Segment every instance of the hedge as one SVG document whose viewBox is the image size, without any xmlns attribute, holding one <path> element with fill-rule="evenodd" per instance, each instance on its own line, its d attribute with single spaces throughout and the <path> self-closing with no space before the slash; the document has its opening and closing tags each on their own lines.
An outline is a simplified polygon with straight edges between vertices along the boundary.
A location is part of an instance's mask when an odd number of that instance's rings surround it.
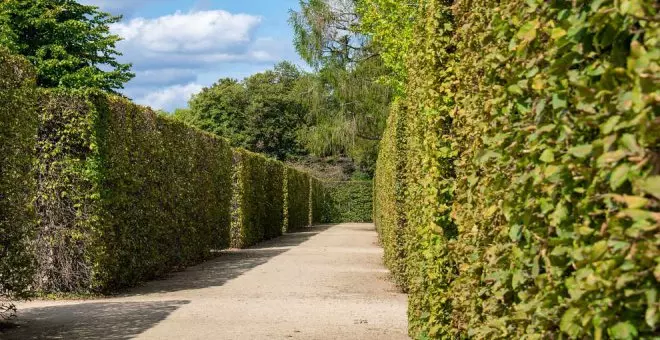
<svg viewBox="0 0 660 340">
<path fill-rule="evenodd" d="M 0 320 L 10 317 L 15 310 L 8 300 L 27 298 L 30 294 L 29 288 L 33 278 L 34 262 L 30 240 L 35 233 L 36 221 L 32 205 L 35 195 L 35 184 L 32 165 L 35 158 L 34 152 L 38 122 L 35 110 L 36 106 L 36 93 L 34 73 L 26 60 L 11 56 L 5 49 L 0 49 L 0 113 Z"/>
<path fill-rule="evenodd" d="M 175 269 L 197 263 L 209 257 L 212 249 L 224 248 L 229 244 L 231 152 L 225 141 L 164 117 L 121 98 L 100 94 L 54 90 L 44 93 L 41 100 L 41 124 L 39 134 L 39 191 L 37 206 L 40 222 L 38 243 L 39 272 L 37 288 L 46 291 L 106 291 L 135 284 Z"/>
<path fill-rule="evenodd" d="M 406 291 L 408 287 L 406 279 L 406 248 L 404 199 L 403 170 L 405 155 L 403 145 L 405 141 L 403 137 L 403 129 L 401 116 L 403 109 L 396 102 L 392 108 L 379 150 L 379 155 L 374 182 L 374 186 L 378 190 L 374 190 L 373 207 L 373 219 L 379 235 L 380 242 L 384 249 L 384 262 L 390 270 L 395 281 L 402 290 Z"/>
<path fill-rule="evenodd" d="M 321 180 L 310 176 L 310 215 L 309 219 L 310 221 L 310 225 L 315 225 L 323 223 L 324 202 L 325 202 L 327 193 L 326 192 L 324 184 Z"/>
<path fill-rule="evenodd" d="M 243 149 L 235 149 L 234 154 L 233 184 L 234 190 L 231 237 L 231 246 L 237 248 L 244 248 L 265 240 L 276 237 L 282 234 L 284 215 L 284 167 L 283 163 Z"/>
<path fill-rule="evenodd" d="M 286 231 L 288 232 L 295 231 L 310 225 L 310 177 L 307 173 L 302 172 L 293 168 L 286 168 L 287 186 L 286 184 L 287 198 L 287 218 Z"/>
<path fill-rule="evenodd" d="M 652 338 L 658 333 L 660 262 L 660 168 L 657 163 L 660 146 L 660 119 L 658 115 L 658 32 L 657 7 L 652 1 L 623 2 L 601 1 L 459 1 L 421 0 L 417 9 L 414 42 L 405 56 L 408 61 L 406 93 L 398 100 L 402 113 L 394 109 L 382 144 L 376 181 L 376 217 L 386 249 L 401 249 L 400 237 L 404 238 L 405 271 L 402 280 L 409 290 L 410 334 L 416 338 L 538 338 Z M 401 144 L 406 156 L 402 170 L 395 163 L 400 151 L 390 143 Z M 394 224 L 402 214 L 395 207 L 402 200 L 404 208 L 404 227 Z M 400 272 L 400 260 L 387 261 L 395 273 Z M 402 125 L 404 142 L 392 140 Z M 405 192 L 396 192 L 397 186 L 405 186 Z"/>
<path fill-rule="evenodd" d="M 347 182 L 324 182 L 323 184 L 325 193 L 324 198 L 323 210 L 321 219 L 323 223 L 367 222 L 372 222 L 373 206 L 373 183 L 370 181 L 349 181 Z"/>
</svg>

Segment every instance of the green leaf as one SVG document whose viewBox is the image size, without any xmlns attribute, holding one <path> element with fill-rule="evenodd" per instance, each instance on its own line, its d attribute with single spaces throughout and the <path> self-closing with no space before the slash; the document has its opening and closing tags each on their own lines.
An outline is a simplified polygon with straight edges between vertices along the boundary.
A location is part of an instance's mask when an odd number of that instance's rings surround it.
<svg viewBox="0 0 660 340">
<path fill-rule="evenodd" d="M 631 152 L 641 154 L 644 150 L 639 146 L 635 137 L 631 134 L 624 134 L 621 138 L 620 140 L 623 146 Z"/>
<path fill-rule="evenodd" d="M 538 19 L 534 19 L 536 20 L 529 21 L 522 26 L 519 30 L 516 35 L 517 38 L 522 40 L 526 42 L 530 42 L 532 41 L 536 38 L 537 34 L 537 27 L 539 26 L 539 22 Z"/>
<path fill-rule="evenodd" d="M 525 278 L 524 274 L 521 270 L 517 270 L 513 272 L 512 279 L 512 287 L 513 289 L 517 289 L 521 284 L 525 282 Z"/>
<path fill-rule="evenodd" d="M 581 327 L 576 322 L 579 318 L 580 314 L 580 310 L 576 308 L 569 308 L 564 314 L 561 319 L 560 324 L 560 330 L 572 337 L 578 337 L 581 332 Z"/>
<path fill-rule="evenodd" d="M 555 40 L 556 40 L 566 35 L 566 31 L 563 28 L 559 27 L 555 27 L 551 32 L 551 38 Z"/>
<path fill-rule="evenodd" d="M 546 149 L 542 154 L 540 157 L 540 160 L 546 163 L 549 163 L 554 162 L 555 158 L 554 156 L 554 152 L 550 149 Z"/>
<path fill-rule="evenodd" d="M 584 144 L 582 145 L 576 146 L 569 149 L 568 152 L 572 155 L 578 158 L 584 158 L 590 155 L 593 149 L 592 145 L 588 144 Z"/>
<path fill-rule="evenodd" d="M 610 186 L 612 190 L 616 190 L 623 184 L 627 181 L 630 168 L 626 163 L 620 165 L 611 173 L 610 178 Z"/>
<path fill-rule="evenodd" d="M 513 94 L 522 95 L 523 93 L 522 89 L 517 85 L 515 84 L 511 85 L 506 89 Z"/>
<path fill-rule="evenodd" d="M 638 332 L 634 325 L 629 322 L 620 322 L 611 327 L 608 331 L 609 335 L 614 339 L 625 340 L 634 339 L 638 336 Z"/>
<path fill-rule="evenodd" d="M 567 101 L 562 97 L 555 93 L 552 98 L 552 104 L 554 109 L 560 109 L 567 108 Z"/>
<path fill-rule="evenodd" d="M 521 225 L 515 224 L 510 227 L 509 235 L 510 239 L 514 242 L 518 242 L 520 240 L 521 234 Z"/>
<path fill-rule="evenodd" d="M 614 129 L 617 125 L 619 122 L 621 118 L 622 117 L 618 115 L 610 117 L 604 124 L 602 124 L 600 128 L 602 133 L 605 135 L 607 135 L 614 131 Z"/>
<path fill-rule="evenodd" d="M 641 181 L 641 190 L 656 197 L 656 198 L 660 199 L 660 176 L 653 176 Z"/>
</svg>

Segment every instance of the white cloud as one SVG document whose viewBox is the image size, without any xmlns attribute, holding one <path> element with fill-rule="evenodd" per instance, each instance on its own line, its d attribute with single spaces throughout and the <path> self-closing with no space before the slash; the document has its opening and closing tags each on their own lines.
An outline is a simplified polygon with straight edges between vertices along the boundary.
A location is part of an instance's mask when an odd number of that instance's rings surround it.
<svg viewBox="0 0 660 340">
<path fill-rule="evenodd" d="M 170 111 L 178 107 L 185 107 L 190 96 L 194 93 L 199 92 L 204 84 L 208 85 L 220 78 L 239 73 L 247 69 L 260 71 L 283 59 L 297 58 L 290 42 L 266 37 L 257 37 L 256 33 L 263 20 L 257 15 L 231 13 L 223 10 L 191 10 L 154 18 L 134 17 L 110 26 L 112 33 L 120 35 L 124 40 L 118 43 L 117 48 L 124 55 L 119 58 L 119 62 L 132 63 L 136 77 L 126 85 L 126 89 L 122 92 L 142 104 Z M 136 8 L 141 1 L 124 1 L 84 0 L 98 5 L 130 11 Z"/>
<path fill-rule="evenodd" d="M 194 83 L 190 83 L 185 85 L 175 85 L 149 93 L 143 97 L 135 100 L 139 104 L 150 106 L 155 109 L 162 109 L 170 111 L 179 107 L 185 107 L 189 99 L 195 94 L 201 91 L 203 87 L 201 84 Z"/>
<path fill-rule="evenodd" d="M 259 25 L 262 18 L 246 14 L 234 14 L 220 10 L 183 13 L 181 12 L 153 19 L 135 18 L 125 23 L 118 23 L 111 26 L 112 31 L 125 39 L 119 44 L 134 53 L 140 53 L 147 56 L 160 53 L 196 54 L 200 53 L 212 55 L 217 54 L 233 54 L 244 51 L 251 41 L 254 29 Z"/>
</svg>

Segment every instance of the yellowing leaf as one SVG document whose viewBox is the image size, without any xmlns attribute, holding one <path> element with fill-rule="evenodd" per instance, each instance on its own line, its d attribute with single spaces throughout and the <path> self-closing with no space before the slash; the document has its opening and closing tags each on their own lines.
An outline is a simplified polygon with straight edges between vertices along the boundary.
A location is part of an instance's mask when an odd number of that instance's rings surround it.
<svg viewBox="0 0 660 340">
<path fill-rule="evenodd" d="M 526 42 L 530 42 L 534 40 L 536 38 L 537 34 L 536 29 L 538 28 L 539 24 L 539 23 L 538 19 L 535 19 L 524 24 L 519 30 L 516 35 L 517 38 L 522 40 Z"/>
<path fill-rule="evenodd" d="M 630 209 L 639 209 L 643 208 L 647 206 L 649 202 L 650 201 L 642 197 L 634 196 L 630 196 L 624 195 L 623 198 L 624 201 Z"/>
<path fill-rule="evenodd" d="M 552 150 L 548 149 L 546 149 L 542 154 L 540 158 L 540 160 L 546 163 L 550 163 L 554 161 L 555 160 L 554 153 Z"/>
<path fill-rule="evenodd" d="M 551 38 L 555 40 L 556 40 L 566 35 L 566 31 L 562 28 L 561 27 L 557 27 L 553 29 L 551 33 Z"/>
<path fill-rule="evenodd" d="M 641 182 L 641 190 L 656 197 L 656 198 L 660 199 L 660 176 L 654 176 L 646 179 Z"/>
</svg>

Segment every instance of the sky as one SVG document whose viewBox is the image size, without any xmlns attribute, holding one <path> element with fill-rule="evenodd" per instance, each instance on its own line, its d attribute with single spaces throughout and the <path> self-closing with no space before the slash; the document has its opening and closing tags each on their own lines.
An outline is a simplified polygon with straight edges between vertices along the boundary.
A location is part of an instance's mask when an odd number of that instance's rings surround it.
<svg viewBox="0 0 660 340">
<path fill-rule="evenodd" d="M 98 6 L 105 11 L 124 16 L 122 21 L 111 26 L 111 32 L 125 38 L 116 46 L 123 55 L 117 59 L 124 63 L 132 63 L 136 77 L 126 84 L 122 93 L 141 104 L 168 111 L 187 106 L 188 99 L 203 88 L 211 85 L 221 78 L 229 77 L 239 79 L 270 68 L 279 61 L 288 60 L 304 68 L 304 64 L 297 55 L 292 45 L 293 33 L 288 23 L 289 9 L 299 9 L 298 0 L 83 0 L 80 2 Z"/>
</svg>

